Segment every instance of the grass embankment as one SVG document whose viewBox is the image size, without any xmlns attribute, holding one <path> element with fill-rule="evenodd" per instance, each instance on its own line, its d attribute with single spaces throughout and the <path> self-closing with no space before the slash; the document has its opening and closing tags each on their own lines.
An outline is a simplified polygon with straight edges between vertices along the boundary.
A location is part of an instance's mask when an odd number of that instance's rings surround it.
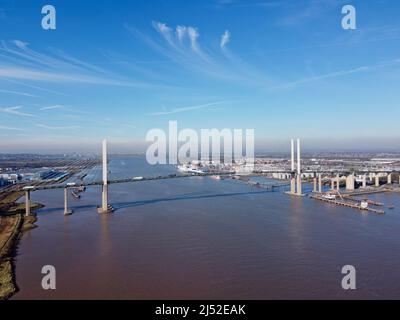
<svg viewBox="0 0 400 320">
<path fill-rule="evenodd" d="M 25 212 L 25 205 L 24 203 L 20 203 L 16 202 L 24 195 L 24 192 L 19 191 L 15 191 L 2 196 L 0 199 L 0 215 L 12 215 Z M 43 207 L 43 205 L 38 203 L 31 202 L 31 212 L 35 210 L 37 210 Z"/>
<path fill-rule="evenodd" d="M 35 216 L 24 217 L 22 212 L 25 212 L 25 205 L 15 202 L 24 194 L 21 192 L 14 192 L 3 196 L 0 200 L 0 300 L 8 299 L 18 290 L 15 283 L 14 264 L 14 260 L 17 244 L 22 232 L 35 227 L 34 222 L 37 220 Z M 32 204 L 31 209 L 32 211 L 43 206 L 40 204 Z"/>
<path fill-rule="evenodd" d="M 6 299 L 10 297 L 17 289 L 15 285 L 13 269 L 13 262 L 12 258 L 18 236 L 19 235 L 22 218 L 20 215 L 16 215 L 12 216 L 0 216 L 0 300 Z"/>
</svg>

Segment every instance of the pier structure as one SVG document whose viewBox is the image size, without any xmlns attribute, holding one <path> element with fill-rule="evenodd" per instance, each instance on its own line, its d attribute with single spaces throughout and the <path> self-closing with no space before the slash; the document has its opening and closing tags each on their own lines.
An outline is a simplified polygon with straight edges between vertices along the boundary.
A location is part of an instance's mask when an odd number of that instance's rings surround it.
<svg viewBox="0 0 400 320">
<path fill-rule="evenodd" d="M 314 193 L 318 192 L 317 186 L 318 180 L 317 182 L 317 177 L 316 173 L 314 173 L 313 184 L 313 191 Z"/>
<path fill-rule="evenodd" d="M 296 192 L 296 187 L 295 170 L 295 166 L 294 149 L 294 139 L 292 139 L 291 142 L 291 182 L 290 186 L 291 185 L 290 193 L 294 195 Z"/>
<path fill-rule="evenodd" d="M 367 176 L 365 173 L 362 178 L 362 187 L 364 190 L 367 186 Z"/>
<path fill-rule="evenodd" d="M 332 191 L 336 190 L 340 190 L 340 186 L 341 182 L 342 179 L 347 179 L 346 177 L 342 178 L 339 173 L 337 173 L 336 176 L 332 176 L 330 177 L 331 185 L 331 189 Z"/>
<path fill-rule="evenodd" d="M 301 165 L 301 150 L 300 139 L 297 139 L 297 193 L 295 193 L 299 196 L 302 196 L 302 184 Z"/>
<path fill-rule="evenodd" d="M 65 186 L 64 191 L 64 214 L 65 216 L 70 215 L 74 212 L 73 211 L 68 209 L 68 186 L 69 185 Z"/>
<path fill-rule="evenodd" d="M 22 189 L 24 191 L 25 195 L 25 216 L 27 216 L 27 217 L 31 215 L 31 192 L 36 190 L 35 189 L 34 186 L 27 186 Z"/>
<path fill-rule="evenodd" d="M 337 176 L 332 176 L 330 177 L 331 185 L 331 189 L 332 191 L 337 189 L 338 185 L 339 187 L 339 182 Z"/>
<path fill-rule="evenodd" d="M 322 193 L 322 174 L 320 173 L 314 172 L 313 177 L 313 193 Z"/>
<path fill-rule="evenodd" d="M 320 196 L 312 195 L 311 198 L 328 203 L 340 206 L 343 206 L 356 209 L 363 211 L 366 211 L 381 215 L 385 214 L 385 210 L 376 209 L 368 207 L 363 207 L 359 204 L 357 202 L 345 201 L 346 200 L 328 199 Z M 373 204 L 380 204 L 378 203 L 370 203 Z"/>
<path fill-rule="evenodd" d="M 354 173 L 353 173 L 348 176 L 347 175 L 346 182 L 346 190 L 349 191 L 354 191 L 355 189 L 355 180 Z"/>
<path fill-rule="evenodd" d="M 103 140 L 102 145 L 102 173 L 103 177 L 102 192 L 102 203 L 101 207 L 98 207 L 98 212 L 101 213 L 110 213 L 114 211 L 112 207 L 108 203 L 108 167 L 107 146 L 107 140 Z"/>
<path fill-rule="evenodd" d="M 292 139 L 291 142 L 291 189 L 289 193 L 291 195 L 300 196 L 304 196 L 302 192 L 302 182 L 301 161 L 301 144 L 300 139 L 297 139 L 297 163 L 295 164 L 295 152 L 294 139 Z M 296 169 L 296 165 L 297 164 L 297 172 Z"/>
<path fill-rule="evenodd" d="M 322 175 L 320 172 L 318 175 L 318 192 L 321 193 L 322 193 Z"/>
<path fill-rule="evenodd" d="M 361 188 L 366 190 L 367 186 L 367 182 L 369 181 L 376 187 L 380 187 L 382 180 L 386 178 L 386 185 L 393 185 L 393 173 L 388 173 L 382 172 L 378 173 L 372 172 L 368 174 L 364 173 L 358 176 L 361 181 Z M 356 175 L 354 172 L 341 176 L 340 174 L 336 174 L 336 176 L 329 177 L 331 185 L 331 190 L 340 190 L 341 183 L 345 183 L 346 191 L 354 191 L 356 187 Z"/>
<path fill-rule="evenodd" d="M 30 191 L 28 188 L 26 191 L 25 189 L 25 214 L 26 216 L 30 216 L 31 215 L 30 206 L 31 208 L 30 204 L 30 200 L 31 196 Z"/>
</svg>

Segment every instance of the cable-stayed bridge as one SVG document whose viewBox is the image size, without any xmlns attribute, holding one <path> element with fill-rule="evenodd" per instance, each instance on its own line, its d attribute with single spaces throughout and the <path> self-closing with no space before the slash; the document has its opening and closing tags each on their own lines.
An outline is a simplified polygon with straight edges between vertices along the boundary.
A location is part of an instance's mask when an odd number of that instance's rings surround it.
<svg viewBox="0 0 400 320">
<path fill-rule="evenodd" d="M 114 211 L 113 207 L 108 203 L 108 186 L 112 184 L 137 183 L 147 181 L 190 178 L 191 177 L 208 177 L 213 176 L 230 177 L 243 174 L 235 171 L 226 171 L 194 172 L 144 177 L 134 177 L 114 179 L 108 179 L 108 167 L 107 142 L 103 140 L 102 169 L 102 179 L 99 179 L 98 174 L 93 173 L 91 166 L 79 159 L 71 165 L 79 169 L 79 173 L 75 179 L 69 179 L 65 182 L 59 183 L 51 183 L 43 181 L 27 184 L 28 183 L 14 185 L 6 189 L 0 190 L 0 194 L 10 192 L 25 192 L 25 201 L 26 215 L 30 215 L 30 205 L 31 192 L 42 190 L 64 189 L 64 214 L 67 215 L 72 212 L 68 208 L 68 190 L 88 187 L 93 186 L 102 186 L 102 204 L 98 209 L 98 213 L 106 213 Z M 398 172 L 382 171 L 374 171 L 373 173 L 360 170 L 356 172 L 351 172 L 344 170 L 325 170 L 318 172 L 301 168 L 300 140 L 297 140 L 297 163 L 295 163 L 294 146 L 294 140 L 292 140 L 291 151 L 291 170 L 266 170 L 254 171 L 249 175 L 262 175 L 279 174 L 290 182 L 276 182 L 265 184 L 256 184 L 258 187 L 271 190 L 285 186 L 290 186 L 290 192 L 287 193 L 294 196 L 303 196 L 302 187 L 303 175 L 312 176 L 314 184 L 313 193 L 322 193 L 322 184 L 331 183 L 331 190 L 339 190 L 341 183 L 345 182 L 346 190 L 350 191 L 354 191 L 356 174 L 362 176 L 362 188 L 367 188 L 367 174 L 375 180 L 375 187 L 379 187 L 381 177 L 385 177 L 388 185 L 392 184 L 392 176 Z M 82 178 L 91 175 L 90 179 Z"/>
</svg>

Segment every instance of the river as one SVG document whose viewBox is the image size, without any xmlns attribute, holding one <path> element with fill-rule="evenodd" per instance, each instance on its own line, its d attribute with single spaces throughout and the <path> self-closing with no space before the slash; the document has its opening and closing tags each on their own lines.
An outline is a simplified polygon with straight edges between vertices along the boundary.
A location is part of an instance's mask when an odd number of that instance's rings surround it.
<svg viewBox="0 0 400 320">
<path fill-rule="evenodd" d="M 117 210 L 111 215 L 100 215 L 95 211 L 101 200 L 101 187 L 89 187 L 80 200 L 70 197 L 70 205 L 75 212 L 72 216 L 63 217 L 63 190 L 36 191 L 31 199 L 47 206 L 38 212 L 38 227 L 24 234 L 16 258 L 16 278 L 19 291 L 12 299 L 296 299 L 353 299 L 400 298 L 400 194 L 380 194 L 369 197 L 396 207 L 382 216 L 318 202 L 314 199 L 289 197 L 280 190 L 272 192 L 250 186 L 240 181 L 228 180 L 216 180 L 206 177 L 189 178 L 110 185 L 109 200 Z M 119 156 L 110 158 L 110 179 L 131 176 L 165 175 L 176 172 L 172 166 L 149 166 L 141 157 Z M 343 265 L 353 265 L 357 271 L 357 290 L 345 291 L 341 286 Z M 41 286 L 43 265 L 52 265 L 56 268 L 57 290 L 44 291 Z M 90 171 L 86 179 L 100 178 L 100 169 Z"/>
</svg>

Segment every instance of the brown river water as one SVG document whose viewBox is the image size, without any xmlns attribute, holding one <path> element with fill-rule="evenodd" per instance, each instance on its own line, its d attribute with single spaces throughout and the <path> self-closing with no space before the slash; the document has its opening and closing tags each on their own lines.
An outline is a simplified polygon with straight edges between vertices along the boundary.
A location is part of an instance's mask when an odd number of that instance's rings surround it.
<svg viewBox="0 0 400 320">
<path fill-rule="evenodd" d="M 74 210 L 74 215 L 63 217 L 63 190 L 40 191 L 33 193 L 32 199 L 46 205 L 38 214 L 38 227 L 24 234 L 16 257 L 16 278 L 19 291 L 12 299 L 313 299 L 400 298 L 400 194 L 380 194 L 369 197 L 396 207 L 381 216 L 326 204 L 307 198 L 295 198 L 285 195 L 282 189 L 272 192 L 252 187 L 240 181 L 194 177 L 182 179 L 143 182 L 110 186 L 110 201 L 117 210 L 111 215 L 100 215 L 95 211 L 101 200 L 101 187 L 89 187 L 80 200 L 70 197 L 70 205 Z M 162 175 L 176 172 L 173 167 L 149 167 L 141 157 L 112 157 L 110 164 L 111 178 L 134 176 Z M 341 286 L 343 265 L 353 265 L 357 271 L 357 290 L 345 291 Z M 56 268 L 57 290 L 44 291 L 41 286 L 43 265 L 52 265 Z M 94 169 L 86 179 L 100 178 L 100 169 Z"/>
</svg>

